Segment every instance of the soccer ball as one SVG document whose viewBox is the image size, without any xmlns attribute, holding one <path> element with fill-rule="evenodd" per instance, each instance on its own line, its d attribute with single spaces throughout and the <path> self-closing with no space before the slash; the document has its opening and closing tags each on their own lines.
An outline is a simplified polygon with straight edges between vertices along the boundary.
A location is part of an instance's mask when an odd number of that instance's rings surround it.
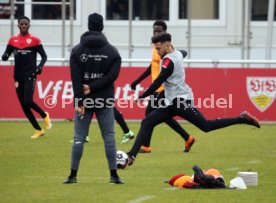
<svg viewBox="0 0 276 203">
<path fill-rule="evenodd" d="M 128 156 L 124 151 L 118 150 L 117 149 L 116 156 L 117 168 L 122 169 L 123 169 L 127 166 L 128 162 Z"/>
</svg>

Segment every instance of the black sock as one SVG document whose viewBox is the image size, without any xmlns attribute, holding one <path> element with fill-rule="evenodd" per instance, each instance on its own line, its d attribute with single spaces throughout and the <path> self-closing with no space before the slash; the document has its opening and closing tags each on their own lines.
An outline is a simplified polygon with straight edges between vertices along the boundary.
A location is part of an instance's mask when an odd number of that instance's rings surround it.
<svg viewBox="0 0 276 203">
<path fill-rule="evenodd" d="M 118 177 L 117 170 L 110 170 L 110 175 L 113 177 Z"/>
<path fill-rule="evenodd" d="M 42 115 L 41 113 L 41 115 L 43 119 L 47 117 L 47 115 L 44 111 Z"/>
<path fill-rule="evenodd" d="M 70 178 L 76 177 L 77 175 L 77 170 L 75 170 L 71 169 L 71 173 L 69 177 Z"/>
<path fill-rule="evenodd" d="M 34 129 L 41 131 L 43 129 L 39 126 L 38 126 Z"/>
</svg>

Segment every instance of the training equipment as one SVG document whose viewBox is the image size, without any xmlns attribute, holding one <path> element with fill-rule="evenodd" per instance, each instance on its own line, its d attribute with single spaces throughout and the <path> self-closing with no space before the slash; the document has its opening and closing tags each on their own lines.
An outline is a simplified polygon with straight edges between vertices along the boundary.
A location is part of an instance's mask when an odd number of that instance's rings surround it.
<svg viewBox="0 0 276 203">
<path fill-rule="evenodd" d="M 247 189 L 247 187 L 244 181 L 241 177 L 237 177 L 233 179 L 231 181 L 230 179 L 230 184 L 229 188 L 238 189 Z"/>
<path fill-rule="evenodd" d="M 194 182 L 198 183 L 201 186 L 205 188 L 226 188 L 225 182 L 223 177 L 217 169 L 209 169 L 209 175 L 205 172 L 199 167 L 195 165 L 193 166 L 194 174 Z"/>
<path fill-rule="evenodd" d="M 117 168 L 122 169 L 124 169 L 128 164 L 128 155 L 124 152 L 120 150 L 117 150 L 116 155 Z"/>
<path fill-rule="evenodd" d="M 247 187 L 248 186 L 257 186 L 258 184 L 258 172 L 238 172 L 238 177 L 241 177 L 244 181 Z"/>
</svg>

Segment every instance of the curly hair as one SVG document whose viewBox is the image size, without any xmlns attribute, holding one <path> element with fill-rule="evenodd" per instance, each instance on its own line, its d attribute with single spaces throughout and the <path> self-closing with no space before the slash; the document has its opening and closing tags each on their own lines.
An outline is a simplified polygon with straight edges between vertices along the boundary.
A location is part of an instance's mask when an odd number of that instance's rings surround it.
<svg viewBox="0 0 276 203">
<path fill-rule="evenodd" d="M 157 26 L 161 26 L 165 32 L 167 30 L 167 26 L 165 22 L 162 20 L 156 20 L 153 25 L 153 27 L 157 25 Z"/>
</svg>

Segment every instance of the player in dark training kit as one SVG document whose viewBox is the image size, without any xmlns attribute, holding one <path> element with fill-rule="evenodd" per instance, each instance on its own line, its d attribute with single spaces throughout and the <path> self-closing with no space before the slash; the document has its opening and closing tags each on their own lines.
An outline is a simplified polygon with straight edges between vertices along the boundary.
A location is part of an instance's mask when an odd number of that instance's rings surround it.
<svg viewBox="0 0 276 203">
<path fill-rule="evenodd" d="M 13 36 L 10 38 L 8 44 L 4 53 L 2 56 L 2 61 L 7 61 L 11 54 L 13 53 L 15 61 L 14 72 L 14 76 L 16 92 L 20 103 L 23 110 L 26 116 L 29 120 L 35 129 L 35 132 L 31 138 L 34 139 L 38 138 L 44 135 L 44 130 L 40 126 L 37 121 L 31 109 L 37 112 L 44 119 L 45 127 L 46 129 L 50 129 L 52 126 L 49 115 L 48 113 L 43 111 L 33 100 L 33 96 L 36 82 L 36 75 L 42 73 L 42 68 L 48 58 L 41 43 L 40 39 L 30 34 L 29 35 L 30 22 L 29 17 L 23 16 L 18 19 L 18 27 L 20 31 L 20 35 Z M 39 53 L 41 57 L 41 61 L 37 66 L 37 53 Z"/>
<path fill-rule="evenodd" d="M 144 118 L 132 149 L 128 153 L 129 158 L 128 165 L 131 165 L 134 161 L 145 139 L 151 135 L 155 126 L 164 121 L 175 116 L 180 116 L 193 124 L 201 130 L 207 132 L 236 124 L 245 124 L 252 125 L 258 128 L 261 128 L 257 120 L 247 112 L 242 112 L 239 117 L 229 118 L 220 118 L 213 120 L 207 120 L 193 104 L 193 93 L 191 89 L 185 81 L 185 74 L 183 56 L 179 51 L 174 49 L 171 45 L 171 35 L 167 33 L 163 33 L 152 37 L 152 42 L 162 59 L 161 72 L 157 78 L 143 94 L 139 96 L 137 102 L 153 93 L 162 84 L 164 84 L 165 94 L 165 105 L 155 110 Z"/>
</svg>

